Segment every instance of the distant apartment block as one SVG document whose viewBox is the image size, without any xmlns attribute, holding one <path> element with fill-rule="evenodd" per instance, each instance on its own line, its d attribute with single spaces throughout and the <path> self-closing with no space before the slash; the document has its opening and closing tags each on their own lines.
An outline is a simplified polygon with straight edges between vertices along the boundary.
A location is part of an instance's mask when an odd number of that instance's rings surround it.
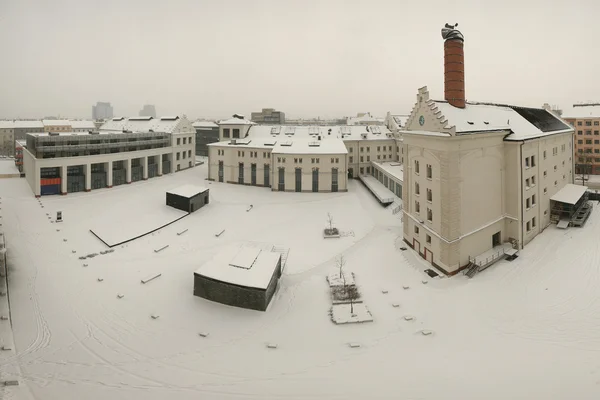
<svg viewBox="0 0 600 400">
<path fill-rule="evenodd" d="M 589 174 L 600 174 L 600 103 L 585 103 L 574 105 L 563 113 L 563 118 L 575 128 L 575 144 L 574 148 L 575 154 L 575 172 L 578 174 L 584 173 Z"/>
<path fill-rule="evenodd" d="M 285 112 L 277 111 L 271 108 L 263 108 L 261 112 L 251 112 L 251 121 L 260 124 L 285 124 Z"/>
<path fill-rule="evenodd" d="M 372 116 L 369 112 L 366 113 L 358 113 L 356 117 L 351 117 L 347 118 L 347 125 L 384 125 L 386 119 Z"/>
<path fill-rule="evenodd" d="M 193 123 L 193 125 L 196 132 L 196 155 L 201 156 L 208 156 L 208 144 L 220 141 L 219 140 L 219 126 L 215 122 L 209 121 L 197 121 Z"/>
<path fill-rule="evenodd" d="M 26 146 L 22 147 L 24 171 L 28 182 L 35 196 L 55 194 L 64 194 L 103 188 L 110 188 L 115 185 L 126 184 L 193 167 L 195 163 L 195 131 L 190 121 L 183 117 L 174 116 L 155 119 L 150 117 L 114 118 L 102 125 L 99 131 L 79 132 L 48 132 L 27 134 Z"/>
<path fill-rule="evenodd" d="M 0 155 L 11 156 L 15 154 L 15 141 L 20 140 L 24 140 L 26 133 L 33 132 L 44 132 L 44 126 L 42 122 L 38 120 L 4 120 L 0 122 Z"/>
<path fill-rule="evenodd" d="M 148 116 L 154 118 L 156 118 L 156 110 L 154 105 L 144 105 L 142 109 L 140 110 L 139 115 L 140 116 Z"/>
<path fill-rule="evenodd" d="M 92 107 L 92 120 L 105 120 L 113 118 L 113 108 L 109 102 L 97 102 L 97 104 Z"/>
</svg>

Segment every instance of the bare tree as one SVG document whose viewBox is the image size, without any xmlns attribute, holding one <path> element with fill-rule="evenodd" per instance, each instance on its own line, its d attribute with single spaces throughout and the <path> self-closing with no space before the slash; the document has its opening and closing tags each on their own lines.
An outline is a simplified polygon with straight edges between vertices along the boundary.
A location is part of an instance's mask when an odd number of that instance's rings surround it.
<svg viewBox="0 0 600 400">
<path fill-rule="evenodd" d="M 360 298 L 360 294 L 355 284 L 349 285 L 347 285 L 346 281 L 345 276 L 342 277 L 343 281 L 343 285 L 345 297 L 350 301 L 351 310 L 351 314 L 354 314 L 353 306 L 355 301 L 359 299 Z"/>
<path fill-rule="evenodd" d="M 327 217 L 329 228 L 329 232 L 332 232 L 333 228 L 333 219 L 332 215 L 328 212 Z"/>
<path fill-rule="evenodd" d="M 343 269 L 345 265 L 346 261 L 343 255 L 340 255 L 336 260 L 336 265 L 339 270 L 339 277 L 340 279 L 344 279 L 344 286 L 346 285 L 345 278 L 343 274 Z"/>
</svg>

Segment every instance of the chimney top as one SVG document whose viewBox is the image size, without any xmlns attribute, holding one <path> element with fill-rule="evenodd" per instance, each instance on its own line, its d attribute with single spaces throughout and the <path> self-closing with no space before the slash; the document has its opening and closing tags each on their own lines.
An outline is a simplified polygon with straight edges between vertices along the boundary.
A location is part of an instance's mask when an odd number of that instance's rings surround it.
<svg viewBox="0 0 600 400">
<path fill-rule="evenodd" d="M 453 106 L 459 108 L 466 108 L 464 64 L 464 53 L 463 49 L 464 43 L 464 37 L 461 32 L 456 29 L 458 24 L 451 25 L 447 23 L 441 31 L 444 42 L 444 96 L 446 101 Z"/>
</svg>

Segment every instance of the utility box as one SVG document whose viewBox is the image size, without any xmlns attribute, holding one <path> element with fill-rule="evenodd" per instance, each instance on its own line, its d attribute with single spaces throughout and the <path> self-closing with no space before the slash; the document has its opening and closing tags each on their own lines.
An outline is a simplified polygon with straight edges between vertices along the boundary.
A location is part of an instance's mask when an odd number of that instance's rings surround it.
<svg viewBox="0 0 600 400">
<path fill-rule="evenodd" d="M 209 204 L 209 189 L 205 187 L 189 184 L 167 191 L 166 196 L 166 205 L 190 213 L 194 212 L 206 205 Z"/>
</svg>

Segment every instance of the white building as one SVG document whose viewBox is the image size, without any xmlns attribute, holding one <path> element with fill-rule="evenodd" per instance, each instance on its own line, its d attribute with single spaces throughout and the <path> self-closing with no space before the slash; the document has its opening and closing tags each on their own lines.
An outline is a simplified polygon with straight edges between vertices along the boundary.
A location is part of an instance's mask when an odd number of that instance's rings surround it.
<svg viewBox="0 0 600 400">
<path fill-rule="evenodd" d="M 240 118 L 233 118 L 219 122 L 219 136 L 220 142 L 209 144 L 209 179 L 216 181 L 269 187 L 275 191 L 323 192 L 347 190 L 347 180 L 362 175 L 373 175 L 373 162 L 398 162 L 401 150 L 398 142 L 385 126 L 349 126 L 345 125 L 327 126 L 256 125 L 250 121 Z"/>
<path fill-rule="evenodd" d="M 98 132 L 57 132 L 35 133 L 27 134 L 27 148 L 23 149 L 23 162 L 26 178 L 36 197 L 47 194 L 66 194 L 70 192 L 85 191 L 134 182 L 193 167 L 195 163 L 194 127 L 187 119 L 175 116 L 155 119 L 149 117 L 115 118 L 103 125 Z"/>
<path fill-rule="evenodd" d="M 463 62 L 446 63 L 445 100 L 432 100 L 426 87 L 419 89 L 417 100 L 402 134 L 405 159 L 403 189 L 403 240 L 424 258 L 446 273 L 453 274 L 475 261 L 482 262 L 491 261 L 509 242 L 511 247 L 521 249 L 551 223 L 550 199 L 573 181 L 573 128 L 549 111 L 541 109 L 465 101 L 464 90 Z M 446 59 L 450 54 L 457 61 L 462 60 L 462 34 L 454 29 L 444 32 Z M 460 77 L 454 81 L 448 81 L 453 77 Z"/>
</svg>

